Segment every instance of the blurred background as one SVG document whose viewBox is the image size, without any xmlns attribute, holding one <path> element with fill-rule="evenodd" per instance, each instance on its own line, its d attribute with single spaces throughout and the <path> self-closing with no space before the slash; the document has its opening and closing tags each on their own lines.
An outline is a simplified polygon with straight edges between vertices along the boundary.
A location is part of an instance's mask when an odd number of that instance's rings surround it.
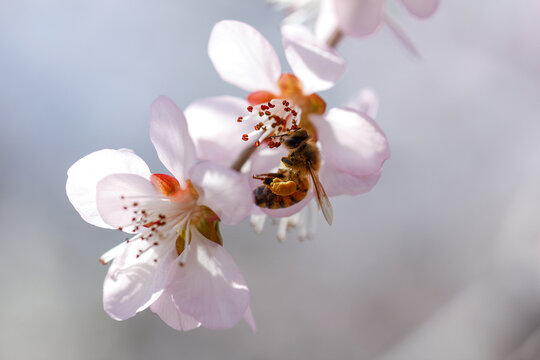
<svg viewBox="0 0 540 360">
<path fill-rule="evenodd" d="M 164 172 L 148 136 L 150 103 L 164 93 L 184 108 L 199 97 L 246 94 L 220 80 L 207 57 L 207 40 L 214 22 L 234 18 L 255 25 L 282 55 L 279 25 L 283 15 L 261 0 L 195 1 L 96 0 L 92 1 L 4 0 L 0 2 L 0 222 L 2 232 L 0 258 L 0 359 L 277 359 L 540 360 L 540 5 L 537 0 L 498 1 L 444 0 L 435 16 L 423 22 L 412 18 L 396 0 L 388 0 L 389 13 L 411 36 L 422 55 L 421 61 L 410 54 L 386 27 L 366 39 L 345 39 L 338 48 L 350 66 L 335 88 L 322 94 L 330 107 L 343 104 L 363 87 L 372 87 L 381 98 L 377 120 L 390 140 L 392 155 L 375 190 L 363 196 L 333 198 L 335 224 L 330 228 L 320 216 L 315 239 L 300 243 L 293 232 L 284 244 L 276 241 L 276 226 L 267 225 L 262 235 L 255 235 L 247 221 L 236 227 L 224 227 L 225 246 L 235 259 L 250 286 L 258 332 L 254 335 L 244 321 L 226 332 L 201 328 L 184 334 L 171 329 L 149 310 L 125 322 L 112 321 L 102 309 L 101 290 L 106 268 L 97 262 L 100 255 L 124 239 L 120 233 L 92 227 L 80 218 L 65 196 L 66 170 L 85 154 L 104 148 L 130 148 L 147 161 L 153 172 Z"/>
</svg>

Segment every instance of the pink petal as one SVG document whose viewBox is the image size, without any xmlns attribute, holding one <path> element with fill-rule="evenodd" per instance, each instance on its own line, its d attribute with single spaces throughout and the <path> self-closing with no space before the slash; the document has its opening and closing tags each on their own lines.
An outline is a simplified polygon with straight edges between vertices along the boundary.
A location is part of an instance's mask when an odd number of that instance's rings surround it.
<svg viewBox="0 0 540 360">
<path fill-rule="evenodd" d="M 379 27 L 383 20 L 383 16 L 385 3 L 384 0 L 334 0 L 335 5 L 335 9 L 339 23 L 340 28 L 345 35 L 354 36 L 356 37 L 368 35 L 372 33 Z"/>
<path fill-rule="evenodd" d="M 144 240 L 138 240 L 128 243 L 123 253 L 114 260 L 109 269 L 103 285 L 103 299 L 105 311 L 115 320 L 124 320 L 133 316 L 148 307 L 159 297 L 166 283 L 168 272 L 176 257 L 174 242 L 151 247 L 143 253 L 139 252 L 148 248 L 148 242 Z"/>
<path fill-rule="evenodd" d="M 302 82 L 304 93 L 308 94 L 324 90 L 331 88 L 334 84 L 343 74 L 345 70 L 345 60 L 333 49 L 315 37 L 310 30 L 303 26 L 299 25 L 284 25 L 281 29 L 286 57 L 295 75 L 299 77 Z"/>
<path fill-rule="evenodd" d="M 325 163 L 322 167 L 319 173 L 320 180 L 328 196 L 349 195 L 359 195 L 370 191 L 376 184 L 380 178 L 381 172 L 379 171 L 368 175 L 357 177 L 353 175 L 340 171 L 329 163 Z"/>
<path fill-rule="evenodd" d="M 172 281 L 168 288 L 172 295 L 174 301 L 180 310 L 201 322 L 204 327 L 217 329 L 230 328 L 243 318 L 249 305 L 250 294 L 243 277 L 232 258 L 224 248 L 206 239 L 195 230 L 192 230 L 192 240 L 184 266 L 174 266 L 171 273 Z"/>
<path fill-rule="evenodd" d="M 132 217 L 135 215 L 130 211 L 123 208 L 128 206 L 142 198 L 147 200 L 154 197 L 159 206 L 163 206 L 161 198 L 164 197 L 159 194 L 148 179 L 138 175 L 128 174 L 114 174 L 106 177 L 99 181 L 97 185 L 97 208 L 103 220 L 112 227 L 126 229 L 127 226 L 132 223 Z"/>
<path fill-rule="evenodd" d="M 325 117 L 312 117 L 316 125 L 324 159 L 341 171 L 359 177 L 369 175 L 379 171 L 383 163 L 389 158 L 390 153 L 386 136 L 373 120 L 355 111 L 341 108 L 332 108 Z"/>
<path fill-rule="evenodd" d="M 190 174 L 191 180 L 198 191 L 200 196 L 198 203 L 206 206 L 215 211 L 223 222 L 229 224 L 235 224 L 241 221 L 250 214 L 252 206 L 252 194 L 247 180 L 245 176 L 227 167 L 206 161 L 198 164 L 194 166 Z"/>
<path fill-rule="evenodd" d="M 248 307 L 244 315 L 244 319 L 248 324 L 254 333 L 257 332 L 257 328 L 256 323 L 254 317 L 252 313 L 251 307 Z"/>
<path fill-rule="evenodd" d="M 66 192 L 70 201 L 84 220 L 93 225 L 105 228 L 111 228 L 111 226 L 103 221 L 98 211 L 96 201 L 96 188 L 98 181 L 108 175 L 116 173 L 127 173 L 136 174 L 148 178 L 150 175 L 150 170 L 144 161 L 130 150 L 124 149 L 117 150 L 105 149 L 90 154 L 79 160 L 71 166 L 67 173 L 68 177 L 66 184 Z"/>
<path fill-rule="evenodd" d="M 334 0 L 320 0 L 320 6 L 315 23 L 314 27 L 314 31 L 316 38 L 322 41 L 327 42 L 333 36 L 335 31 L 339 28 L 339 23 L 335 9 Z"/>
<path fill-rule="evenodd" d="M 159 96 L 152 104 L 151 111 L 150 137 L 161 161 L 180 183 L 184 188 L 187 172 L 195 162 L 195 148 L 189 134 L 186 120 L 182 112 L 173 101 L 164 96 Z"/>
<path fill-rule="evenodd" d="M 172 294 L 168 290 L 164 290 L 160 297 L 151 305 L 150 309 L 155 313 L 169 326 L 177 330 L 186 331 L 198 328 L 201 324 L 194 318 L 181 312 L 176 305 L 173 300 Z"/>
<path fill-rule="evenodd" d="M 241 139 L 242 134 L 251 132 L 254 126 L 248 122 L 237 122 L 238 117 L 246 113 L 248 104 L 244 99 L 227 96 L 202 99 L 196 102 L 187 107 L 185 112 L 190 134 L 195 144 L 196 152 L 199 159 L 212 161 L 230 165 L 249 144 Z"/>
<path fill-rule="evenodd" d="M 254 28 L 242 22 L 230 20 L 225 20 L 217 23 L 214 27 L 210 36 L 208 48 L 209 56 L 216 70 L 222 79 L 247 91 L 267 90 L 275 93 L 279 92 L 277 81 L 281 73 L 281 66 L 276 52 L 267 40 Z"/>
<path fill-rule="evenodd" d="M 375 119 L 376 117 L 379 105 L 379 101 L 377 95 L 373 90 L 368 88 L 364 88 L 357 93 L 354 97 L 347 102 L 346 107 L 355 110 L 361 114 L 367 116 L 372 119 Z"/>
<path fill-rule="evenodd" d="M 288 152 L 282 145 L 281 147 L 272 149 L 268 148 L 264 148 L 260 149 L 252 156 L 250 166 L 247 175 L 249 179 L 251 189 L 253 190 L 260 186 L 264 186 L 260 180 L 254 179 L 251 176 L 265 173 L 276 172 L 279 167 L 282 157 L 287 156 Z M 301 201 L 293 206 L 277 209 L 272 209 L 256 207 L 266 214 L 275 217 L 286 217 L 297 213 L 305 207 L 313 197 L 312 191 L 309 191 L 305 198 Z"/>
<path fill-rule="evenodd" d="M 439 5 L 439 0 L 401 0 L 404 5 L 410 13 L 420 18 L 427 18 L 433 15 L 437 9 Z"/>
</svg>

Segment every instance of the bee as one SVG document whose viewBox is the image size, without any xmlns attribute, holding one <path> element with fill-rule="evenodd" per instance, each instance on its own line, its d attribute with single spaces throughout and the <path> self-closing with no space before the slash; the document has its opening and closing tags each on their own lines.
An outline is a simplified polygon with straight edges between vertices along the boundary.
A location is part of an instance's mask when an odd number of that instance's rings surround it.
<svg viewBox="0 0 540 360">
<path fill-rule="evenodd" d="M 318 171 L 320 167 L 320 152 L 306 130 L 298 128 L 282 135 L 276 136 L 280 138 L 283 145 L 290 150 L 289 156 L 281 158 L 282 166 L 277 173 L 269 173 L 254 175 L 253 178 L 263 181 L 263 185 L 257 187 L 254 191 L 255 202 L 257 206 L 264 208 L 276 209 L 289 207 L 299 202 L 305 198 L 310 187 L 310 179 L 313 184 L 317 201 L 320 208 L 328 224 L 332 224 L 333 214 L 333 209 L 324 189 L 318 178 Z"/>
</svg>

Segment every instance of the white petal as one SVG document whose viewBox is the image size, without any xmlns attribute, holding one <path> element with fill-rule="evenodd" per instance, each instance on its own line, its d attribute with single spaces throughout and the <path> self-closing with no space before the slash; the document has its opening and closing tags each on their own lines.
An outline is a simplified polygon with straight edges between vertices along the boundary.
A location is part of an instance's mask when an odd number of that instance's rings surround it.
<svg viewBox="0 0 540 360">
<path fill-rule="evenodd" d="M 230 165 L 249 144 L 241 139 L 243 133 L 248 133 L 253 130 L 253 125 L 248 122 L 237 122 L 238 117 L 246 113 L 248 104 L 246 100 L 239 98 L 228 96 L 222 96 L 203 99 L 196 102 L 187 107 L 185 113 L 190 133 L 195 145 L 197 156 L 199 159 L 212 161 L 228 165 Z"/>
<path fill-rule="evenodd" d="M 148 179 L 138 175 L 128 174 L 114 174 L 106 177 L 99 181 L 97 185 L 97 208 L 103 220 L 112 227 L 125 229 L 128 225 L 132 223 L 133 214 L 131 204 L 138 202 L 142 199 L 154 198 L 158 202 L 163 202 L 163 196 L 159 194 Z M 126 210 L 124 207 L 130 207 Z"/>
<path fill-rule="evenodd" d="M 200 196 L 198 203 L 204 205 L 215 211 L 223 222 L 229 224 L 235 224 L 241 221 L 250 214 L 252 206 L 252 195 L 247 178 L 242 174 L 231 169 L 211 162 L 202 162 L 193 167 L 190 177 Z"/>
<path fill-rule="evenodd" d="M 189 135 L 187 124 L 183 113 L 172 100 L 164 96 L 159 96 L 152 104 L 151 111 L 150 137 L 161 161 L 179 182 L 183 188 L 185 184 L 187 172 L 195 162 L 195 149 L 192 141 Z"/>
<path fill-rule="evenodd" d="M 209 56 L 216 70 L 222 79 L 247 91 L 267 90 L 278 93 L 277 81 L 281 73 L 281 66 L 276 52 L 267 40 L 254 28 L 242 22 L 229 20 L 225 20 L 217 23 L 214 27 L 210 36 L 208 48 Z"/>
<path fill-rule="evenodd" d="M 151 305 L 150 309 L 155 313 L 168 325 L 177 330 L 186 331 L 194 329 L 199 327 L 202 324 L 192 317 L 180 311 L 174 302 L 171 294 L 168 290 L 164 290 L 160 297 Z"/>
<path fill-rule="evenodd" d="M 307 27 L 299 25 L 284 25 L 281 29 L 286 57 L 295 75 L 301 79 L 304 93 L 308 94 L 324 90 L 331 88 L 334 84 L 343 74 L 345 70 L 345 60 L 333 49 L 316 38 Z"/>
<path fill-rule="evenodd" d="M 68 177 L 66 184 L 66 192 L 69 199 L 84 220 L 93 225 L 105 228 L 111 228 L 111 226 L 103 221 L 98 211 L 96 201 L 96 188 L 98 181 L 108 175 L 118 173 L 127 173 L 136 174 L 146 178 L 150 176 L 150 170 L 144 161 L 130 150 L 124 149 L 117 150 L 105 149 L 90 154 L 79 160 L 71 166 L 67 173 Z"/>
<path fill-rule="evenodd" d="M 248 324 L 254 333 L 258 330 L 257 329 L 256 323 L 254 317 L 252 313 L 251 307 L 248 307 L 245 314 L 244 315 L 244 319 Z"/>
<path fill-rule="evenodd" d="M 113 261 L 106 276 L 103 287 L 103 299 L 105 311 L 115 320 L 124 320 L 133 316 L 151 305 L 160 295 L 165 286 L 170 268 L 177 256 L 174 247 L 174 243 L 162 244 L 148 248 L 149 244 L 146 240 L 137 240 L 129 243 L 124 252 Z"/>
<path fill-rule="evenodd" d="M 357 93 L 354 97 L 347 102 L 346 107 L 358 111 L 358 112 L 371 118 L 371 119 L 375 119 L 376 117 L 379 105 L 379 101 L 377 95 L 373 90 L 368 88 L 364 88 Z"/>
<path fill-rule="evenodd" d="M 201 322 L 204 327 L 211 328 L 230 328 L 243 318 L 249 305 L 250 294 L 243 277 L 232 258 L 224 248 L 206 239 L 196 231 L 192 231 L 192 240 L 187 259 L 183 266 L 177 266 L 172 269 L 172 282 L 168 288 L 173 296 L 174 301 L 180 310 Z"/>
<path fill-rule="evenodd" d="M 351 109 L 334 108 L 329 111 L 325 117 L 312 117 L 318 130 L 319 140 L 322 146 L 322 153 L 325 160 L 341 171 L 359 177 L 369 175 L 379 171 L 383 163 L 391 156 L 386 136 L 373 120 Z"/>
<path fill-rule="evenodd" d="M 315 27 L 314 31 L 316 38 L 322 41 L 327 42 L 334 33 L 338 28 L 338 20 L 334 4 L 334 0 L 321 0 L 320 9 L 315 23 Z"/>
<path fill-rule="evenodd" d="M 401 0 L 410 13 L 420 18 L 427 18 L 434 14 L 437 9 L 439 5 L 439 0 Z"/>
<path fill-rule="evenodd" d="M 383 20 L 385 1 L 383 0 L 334 0 L 336 13 L 341 31 L 346 35 L 358 37 L 368 35 L 374 32 L 379 27 Z"/>
<path fill-rule="evenodd" d="M 325 163 L 320 170 L 319 175 L 320 180 L 323 185 L 328 196 L 349 195 L 359 195 L 370 191 L 375 186 L 379 179 L 381 174 L 381 170 L 368 175 L 356 177 L 356 176 L 343 172 L 337 169 L 329 163 Z"/>
</svg>

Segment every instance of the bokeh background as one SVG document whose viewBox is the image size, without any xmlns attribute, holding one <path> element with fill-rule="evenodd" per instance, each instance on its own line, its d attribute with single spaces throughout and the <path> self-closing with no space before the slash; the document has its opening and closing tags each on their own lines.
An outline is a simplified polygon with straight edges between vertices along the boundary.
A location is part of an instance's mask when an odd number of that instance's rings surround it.
<svg viewBox="0 0 540 360">
<path fill-rule="evenodd" d="M 392 153 L 377 187 L 365 196 L 333 198 L 335 218 L 331 228 L 320 218 L 315 238 L 300 243 L 292 232 L 284 244 L 275 241 L 276 226 L 266 226 L 263 235 L 255 235 L 247 221 L 236 227 L 224 227 L 225 245 L 242 270 L 252 291 L 252 307 L 259 329 L 255 335 L 244 322 L 227 331 L 200 329 L 183 333 L 170 329 L 150 310 L 124 322 L 115 322 L 102 310 L 101 289 L 106 270 L 96 259 L 124 237 L 118 232 L 99 229 L 85 223 L 68 202 L 64 188 L 68 166 L 86 154 L 104 148 L 132 148 L 156 171 L 164 171 L 148 138 L 150 103 L 164 93 L 184 108 L 199 97 L 246 94 L 220 80 L 206 54 L 208 36 L 215 21 L 234 18 L 255 25 L 281 53 L 279 24 L 283 16 L 261 0 L 191 1 L 96 0 L 92 1 L 6 0 L 0 1 L 0 226 L 2 230 L 0 257 L 0 359 L 271 359 L 540 360 L 540 5 L 537 0 L 493 1 L 444 0 L 435 16 L 425 22 L 411 18 L 395 0 L 388 0 L 390 14 L 409 33 L 422 54 L 421 61 L 410 54 L 385 26 L 368 39 L 347 39 L 338 46 L 350 66 L 336 87 L 322 94 L 330 106 L 342 105 L 362 87 L 372 87 L 380 97 L 379 123 L 389 137 Z"/>
</svg>

